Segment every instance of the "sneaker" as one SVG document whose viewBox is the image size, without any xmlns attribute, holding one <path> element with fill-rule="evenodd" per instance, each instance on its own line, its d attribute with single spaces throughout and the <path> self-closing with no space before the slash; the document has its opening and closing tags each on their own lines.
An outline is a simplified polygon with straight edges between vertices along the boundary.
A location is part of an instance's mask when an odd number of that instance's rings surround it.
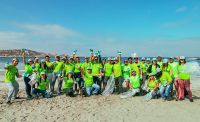
<svg viewBox="0 0 200 122">
<path fill-rule="evenodd" d="M 20 97 L 16 97 L 13 99 L 22 99 Z"/>
<path fill-rule="evenodd" d="M 171 101 L 173 99 L 169 96 L 167 97 L 166 98 L 167 101 Z"/>
<path fill-rule="evenodd" d="M 193 99 L 190 99 L 190 102 L 194 102 Z"/>
<path fill-rule="evenodd" d="M 8 100 L 7 99 L 6 104 L 11 104 L 11 102 L 12 101 Z"/>
</svg>

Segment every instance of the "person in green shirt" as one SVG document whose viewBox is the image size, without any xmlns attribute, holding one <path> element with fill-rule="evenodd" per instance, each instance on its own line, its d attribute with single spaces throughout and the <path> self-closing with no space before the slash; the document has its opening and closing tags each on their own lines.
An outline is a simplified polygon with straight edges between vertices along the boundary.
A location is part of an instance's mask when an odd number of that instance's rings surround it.
<svg viewBox="0 0 200 122">
<path fill-rule="evenodd" d="M 190 89 L 190 73 L 188 72 L 188 68 L 186 64 L 186 58 L 184 56 L 180 56 L 180 58 L 178 68 L 178 75 L 176 79 L 177 81 L 178 79 L 178 86 L 176 86 L 178 91 L 177 94 L 178 92 L 177 96 L 177 100 L 184 100 L 184 89 L 186 89 L 186 92 L 187 90 L 189 96 L 190 102 L 193 102 L 192 93 Z"/>
<path fill-rule="evenodd" d="M 159 85 L 158 81 L 157 81 L 154 73 L 150 73 L 149 76 L 147 83 L 147 89 L 146 87 L 147 94 L 145 96 L 145 100 L 149 101 L 150 100 L 155 97 L 157 97 L 159 90 L 158 92 Z"/>
<path fill-rule="evenodd" d="M 160 67 L 161 68 L 163 63 L 162 62 L 162 57 L 161 56 L 158 56 L 157 60 L 158 59 L 157 63 Z"/>
<path fill-rule="evenodd" d="M 103 76 L 102 69 L 103 68 L 101 63 L 99 63 L 99 59 L 96 55 L 94 58 L 94 63 L 92 65 L 92 71 L 94 83 L 98 84 L 100 87 L 100 92 L 101 90 L 101 82 L 102 84 L 101 80 L 101 76 Z"/>
<path fill-rule="evenodd" d="M 80 57 L 76 56 L 75 59 L 76 59 L 75 64 L 74 77 L 76 82 L 75 83 L 75 90 L 76 94 L 79 93 L 77 94 L 81 94 L 81 90 L 84 85 L 83 78 L 82 80 L 81 73 L 81 69 L 82 63 L 80 61 Z"/>
<path fill-rule="evenodd" d="M 57 94 L 60 95 L 61 95 L 62 81 L 62 73 L 64 66 L 64 62 L 60 60 L 60 56 L 55 56 L 56 61 L 53 63 L 54 70 L 53 73 L 52 83 L 50 85 L 50 93 L 51 95 L 54 91 L 54 87 L 57 79 L 58 79 L 58 90 Z"/>
<path fill-rule="evenodd" d="M 50 56 L 46 55 L 45 57 L 46 65 L 46 70 L 47 76 L 50 81 L 50 85 L 52 83 L 53 77 L 53 64 L 50 60 Z"/>
<path fill-rule="evenodd" d="M 74 80 L 73 76 L 73 72 L 72 71 L 68 71 L 67 75 L 65 75 L 67 76 L 63 78 L 64 84 L 63 89 L 66 94 L 66 96 L 74 97 L 75 96 L 73 92 Z"/>
<path fill-rule="evenodd" d="M 122 74 L 124 81 L 126 85 L 126 88 L 129 89 L 129 85 L 130 77 L 131 69 L 129 65 L 128 64 L 128 60 L 124 60 L 124 64 L 122 66 Z"/>
<path fill-rule="evenodd" d="M 156 69 L 161 67 L 157 64 L 157 59 L 155 58 L 152 59 L 152 64 L 148 67 L 147 72 L 148 74 L 152 73 L 155 74 L 156 73 Z"/>
<path fill-rule="evenodd" d="M 147 79 L 147 70 L 148 66 L 147 66 L 145 58 L 143 57 L 140 63 L 140 67 L 142 76 L 142 80 L 141 85 L 144 84 Z"/>
<path fill-rule="evenodd" d="M 84 72 L 83 69 L 81 73 L 82 75 L 83 79 L 84 78 L 85 83 L 86 93 L 87 95 L 85 96 L 91 96 L 91 91 L 93 95 L 94 94 L 98 94 L 99 90 L 100 90 L 100 86 L 99 85 L 94 83 L 93 78 L 92 69 L 93 68 L 89 67 L 87 68 L 87 72 Z"/>
<path fill-rule="evenodd" d="M 169 74 L 172 79 L 173 68 L 172 70 L 172 68 L 170 64 L 169 66 L 168 59 L 164 59 L 163 61 L 162 68 L 161 67 L 162 71 L 163 71 Z"/>
<path fill-rule="evenodd" d="M 157 74 L 157 78 L 160 84 L 159 90 L 160 88 L 160 94 L 162 98 L 164 101 L 166 100 L 170 101 L 171 99 L 170 92 L 172 88 L 173 85 L 171 75 L 170 77 L 169 73 L 166 72 L 161 70 L 160 68 L 156 69 L 157 73 L 159 73 L 159 77 Z"/>
<path fill-rule="evenodd" d="M 113 65 L 111 61 L 111 58 L 108 58 L 107 61 L 107 63 L 105 63 L 104 68 L 104 79 L 103 84 L 103 88 L 104 90 L 107 84 L 107 82 L 111 77 L 113 73 Z"/>
<path fill-rule="evenodd" d="M 19 85 L 15 78 L 16 77 L 20 78 L 21 77 L 23 76 L 19 75 L 18 70 L 16 67 L 18 64 L 19 60 L 16 58 L 15 57 L 12 61 L 12 64 L 8 65 L 10 64 L 6 64 L 4 68 L 5 68 L 6 72 L 5 71 L 5 76 L 4 80 L 8 87 L 9 92 L 8 93 L 6 100 L 6 103 L 9 104 L 11 103 L 11 98 L 14 97 L 14 99 L 18 99 L 20 97 L 17 97 L 19 89 Z"/>
<path fill-rule="evenodd" d="M 69 62 L 68 58 L 67 57 L 64 64 L 63 73 L 62 72 L 63 76 L 65 76 L 69 73 L 67 72 L 71 71 L 73 75 L 74 71 L 75 68 L 74 63 Z"/>
<path fill-rule="evenodd" d="M 135 70 L 138 75 L 141 75 L 142 72 L 141 71 L 140 65 L 139 58 L 136 54 L 134 57 L 134 62 L 132 68 L 132 70 Z"/>
<path fill-rule="evenodd" d="M 23 59 L 23 62 L 25 66 L 25 73 L 23 74 L 23 78 L 25 85 L 25 89 L 27 97 L 27 99 L 31 99 L 32 98 L 31 89 L 33 87 L 34 89 L 34 85 L 32 86 L 29 84 L 30 80 L 31 81 L 30 77 L 32 76 L 30 75 L 35 75 L 35 68 L 34 61 L 32 59 L 28 59 L 28 64 L 26 61 L 26 54 L 25 51 L 22 55 Z"/>
<path fill-rule="evenodd" d="M 117 54 L 120 56 L 117 58 L 115 58 L 114 65 L 113 66 L 113 70 L 115 81 L 115 89 L 116 87 L 115 91 L 118 95 L 119 94 L 123 92 L 122 82 L 123 83 L 122 71 L 121 58 L 121 54 Z"/>
<path fill-rule="evenodd" d="M 130 89 L 131 89 L 133 93 L 134 91 L 133 96 L 138 93 L 140 93 L 140 79 L 139 74 L 138 76 L 135 70 L 132 70 L 131 72 L 130 81 L 130 85 L 129 83 L 130 87 Z"/>
<path fill-rule="evenodd" d="M 85 61 L 82 65 L 81 68 L 85 71 L 83 72 L 87 72 L 87 68 L 92 66 L 92 64 L 89 60 L 89 57 L 85 57 Z"/>
<path fill-rule="evenodd" d="M 33 88 L 32 92 L 33 94 L 33 96 L 34 94 L 37 99 L 41 94 L 44 98 L 49 98 L 50 96 L 49 92 L 47 91 L 49 88 L 49 78 L 48 80 L 47 76 L 45 72 L 41 72 L 40 75 L 40 77 L 37 82 L 40 84 L 36 87 L 38 88 Z"/>
</svg>

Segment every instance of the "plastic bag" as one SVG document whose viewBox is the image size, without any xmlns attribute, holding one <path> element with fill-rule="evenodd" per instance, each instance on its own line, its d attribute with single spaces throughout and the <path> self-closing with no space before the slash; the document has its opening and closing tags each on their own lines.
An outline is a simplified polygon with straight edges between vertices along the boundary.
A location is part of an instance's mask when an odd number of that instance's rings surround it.
<svg viewBox="0 0 200 122">
<path fill-rule="evenodd" d="M 113 74 L 111 77 L 107 82 L 107 84 L 104 91 L 102 93 L 103 96 L 108 96 L 113 93 L 115 87 L 115 83 L 114 76 Z"/>
<path fill-rule="evenodd" d="M 32 87 L 35 83 L 36 85 L 37 79 L 37 75 L 38 74 L 34 73 L 33 74 L 29 76 L 30 81 L 29 82 L 29 83 Z"/>
<path fill-rule="evenodd" d="M 128 98 L 133 96 L 137 93 L 141 91 L 138 89 L 138 91 L 134 89 L 131 89 L 129 90 L 128 91 L 121 94 L 120 98 L 125 99 L 123 98 Z"/>
</svg>

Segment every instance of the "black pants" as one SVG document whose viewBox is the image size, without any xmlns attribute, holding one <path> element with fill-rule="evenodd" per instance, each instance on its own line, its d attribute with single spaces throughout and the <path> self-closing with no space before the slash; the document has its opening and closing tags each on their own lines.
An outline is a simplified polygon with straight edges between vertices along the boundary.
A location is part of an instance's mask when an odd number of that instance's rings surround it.
<svg viewBox="0 0 200 122">
<path fill-rule="evenodd" d="M 31 79 L 27 77 L 24 77 L 25 89 L 27 97 L 31 97 L 32 96 L 31 93 L 31 85 L 29 83 Z"/>
<path fill-rule="evenodd" d="M 115 80 L 115 88 L 116 86 L 115 92 L 117 92 L 119 94 L 123 92 L 123 87 L 122 86 L 123 80 L 122 76 L 118 76 L 120 77 L 116 77 Z"/>
<path fill-rule="evenodd" d="M 83 80 L 81 76 L 81 72 L 76 72 L 78 73 L 74 73 L 74 78 L 79 85 L 79 86 L 81 89 L 84 85 Z M 77 79 L 78 79 L 78 80 L 77 81 Z"/>
</svg>

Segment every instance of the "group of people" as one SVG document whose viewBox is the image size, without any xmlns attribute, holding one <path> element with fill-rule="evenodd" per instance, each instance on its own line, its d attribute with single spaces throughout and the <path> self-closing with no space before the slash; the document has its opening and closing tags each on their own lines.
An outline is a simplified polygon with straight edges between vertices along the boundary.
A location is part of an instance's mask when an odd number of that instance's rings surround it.
<svg viewBox="0 0 200 122">
<path fill-rule="evenodd" d="M 113 93 L 122 95 L 128 91 L 132 91 L 132 96 L 139 95 L 151 95 L 150 99 L 161 97 L 164 100 L 171 100 L 176 90 L 176 100 L 179 101 L 184 100 L 185 96 L 185 93 L 188 94 L 190 102 L 193 102 L 192 93 L 190 89 L 190 74 L 187 70 L 186 63 L 186 58 L 182 56 L 176 58 L 172 57 L 168 59 L 163 59 L 159 56 L 151 60 L 150 58 L 143 58 L 139 61 L 139 57 L 135 55 L 126 59 L 122 62 L 121 56 L 121 52 L 118 50 L 118 57 L 115 58 L 111 57 L 104 59 L 101 58 L 100 51 L 94 54 L 93 50 L 90 50 L 91 53 L 89 57 L 85 57 L 85 61 L 81 63 L 79 55 L 74 50 L 72 57 L 65 56 L 61 57 L 57 55 L 55 57 L 55 61 L 51 61 L 50 56 L 46 55 L 43 60 L 36 57 L 33 59 L 29 58 L 26 62 L 26 55 L 25 51 L 22 55 L 25 68 L 25 73 L 22 75 L 19 74 L 17 67 L 19 61 L 17 58 L 13 58 L 12 63 L 5 66 L 6 71 L 5 76 L 5 81 L 7 84 L 9 91 L 6 99 L 6 103 L 11 103 L 11 98 L 17 99 L 21 99 L 16 95 L 18 95 L 19 87 L 18 83 L 14 77 L 23 77 L 25 85 L 25 91 L 28 99 L 32 99 L 40 97 L 50 98 L 51 96 L 66 94 L 67 96 L 74 97 L 79 94 L 87 97 L 93 95 L 100 95 L 105 89 L 110 78 L 114 76 L 115 86 Z M 55 85 L 57 81 L 57 90 L 55 90 Z"/>
</svg>

